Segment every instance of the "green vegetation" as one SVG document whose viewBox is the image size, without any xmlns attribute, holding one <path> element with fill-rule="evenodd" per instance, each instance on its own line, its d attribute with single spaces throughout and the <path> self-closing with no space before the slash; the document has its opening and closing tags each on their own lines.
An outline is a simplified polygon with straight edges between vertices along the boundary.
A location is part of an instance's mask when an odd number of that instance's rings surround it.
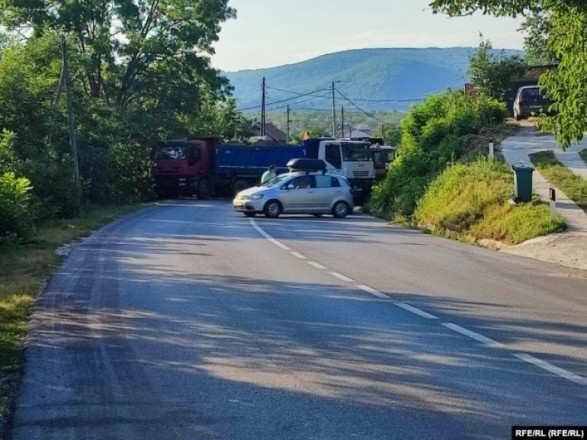
<svg viewBox="0 0 587 440">
<path fill-rule="evenodd" d="M 406 114 L 396 111 L 365 113 L 357 111 L 352 112 L 345 110 L 345 136 L 347 136 L 350 129 L 354 130 L 367 129 L 376 137 L 383 137 L 388 145 L 396 145 L 399 141 L 399 123 Z M 307 131 L 313 136 L 331 136 L 332 132 L 332 116 L 331 112 L 323 111 L 294 111 L 290 113 L 290 142 L 296 144 L 300 144 L 303 134 Z M 285 112 L 272 112 L 267 114 L 267 120 L 271 122 L 283 131 L 287 133 L 287 116 Z M 336 115 L 340 122 L 341 115 Z M 383 124 L 379 121 L 388 121 Z"/>
<path fill-rule="evenodd" d="M 513 185 L 513 175 L 510 168 L 503 163 L 481 158 L 469 163 L 454 164 L 445 170 L 429 187 L 426 193 L 419 201 L 414 217 L 415 223 L 419 226 L 430 230 L 441 235 L 476 243 L 491 240 L 509 245 L 514 245 L 535 237 L 563 230 L 566 226 L 561 218 L 552 223 L 548 204 L 536 201 L 518 206 L 509 203 Z"/>
<path fill-rule="evenodd" d="M 503 131 L 495 130 L 489 134 L 485 132 L 488 122 L 496 120 L 503 123 L 506 110 L 497 101 L 483 96 L 469 97 L 459 92 L 448 92 L 444 94 L 433 96 L 410 112 L 401 124 L 401 140 L 398 150 L 400 155 L 393 163 L 385 179 L 373 189 L 369 209 L 377 215 L 431 231 L 436 234 L 473 243 L 502 243 L 508 245 L 518 244 L 528 239 L 562 230 L 566 227 L 563 219 L 551 220 L 549 206 L 536 200 L 516 206 L 510 203 L 513 186 L 513 172 L 502 162 L 494 162 L 484 158 L 488 139 L 498 140 Z"/>
<path fill-rule="evenodd" d="M 43 283 L 58 266 L 61 260 L 55 250 L 63 245 L 87 236 L 96 228 L 111 221 L 119 216 L 137 209 L 145 205 L 125 205 L 92 209 L 81 218 L 66 220 L 53 220 L 40 225 L 31 240 L 25 243 L 13 243 L 0 249 L 0 413 L 1 415 L 8 399 L 13 391 L 17 381 L 22 357 L 22 342 L 26 334 L 32 304 L 39 294 Z"/>
<path fill-rule="evenodd" d="M 492 46 L 490 40 L 482 40 L 477 51 L 471 58 L 468 71 L 471 81 L 475 86 L 476 91 L 490 97 L 502 100 L 511 86 L 512 79 L 521 78 L 527 70 L 527 65 L 523 58 L 517 55 L 506 56 L 504 50 L 498 55 L 491 52 Z"/>
<path fill-rule="evenodd" d="M 585 211 L 587 212 L 587 181 L 581 177 L 576 175 L 556 159 L 552 151 L 546 151 L 537 153 L 531 155 L 531 159 L 534 165 L 546 179 L 563 192 L 566 196 L 572 200 Z"/>
<path fill-rule="evenodd" d="M 421 104 L 413 108 L 401 123 L 401 139 L 398 149 L 398 158 L 393 162 L 385 179 L 373 189 L 370 208 L 377 215 L 396 220 L 400 218 L 411 218 L 415 210 L 418 201 L 424 194 L 428 185 L 450 164 L 468 155 L 463 138 L 467 135 L 477 133 L 492 122 L 502 123 L 506 115 L 505 106 L 493 99 L 482 96 L 476 98 L 467 96 L 460 92 L 449 91 L 442 94 L 434 95 Z"/>
<path fill-rule="evenodd" d="M 582 138 L 587 130 L 587 72 L 585 68 L 587 61 L 587 52 L 585 48 L 587 21 L 587 2 L 583 0 L 555 0 L 551 1 L 537 0 L 434 0 L 430 3 L 434 11 L 454 15 L 466 15 L 477 11 L 494 15 L 515 17 L 522 15 L 530 18 L 528 29 L 537 44 L 531 48 L 534 54 L 538 51 L 540 59 L 557 61 L 557 68 L 541 76 L 540 81 L 550 98 L 555 101 L 554 108 L 556 114 L 546 120 L 546 127 L 555 133 L 559 140 L 565 147 Z"/>
<path fill-rule="evenodd" d="M 74 7 L 59 0 L 48 0 L 42 8 L 30 2 L 5 0 L 0 12 L 0 216 L 0 241 L 30 238 L 36 224 L 51 219 L 74 218 L 90 206 L 132 202 L 144 199 L 149 191 L 150 148 L 164 138 L 203 134 L 220 134 L 230 139 L 249 136 L 250 123 L 236 108 L 236 102 L 229 98 L 231 90 L 227 80 L 210 65 L 209 55 L 213 52 L 212 45 L 218 38 L 221 23 L 236 16 L 226 1 L 202 2 L 188 9 L 180 0 L 165 0 L 144 8 L 131 4 L 119 8 L 111 2 L 78 4 Z M 73 152 L 70 142 L 67 102 L 60 77 L 64 66 L 63 57 L 64 47 L 67 51 L 77 154 Z M 76 155 L 80 179 L 75 179 Z"/>
</svg>

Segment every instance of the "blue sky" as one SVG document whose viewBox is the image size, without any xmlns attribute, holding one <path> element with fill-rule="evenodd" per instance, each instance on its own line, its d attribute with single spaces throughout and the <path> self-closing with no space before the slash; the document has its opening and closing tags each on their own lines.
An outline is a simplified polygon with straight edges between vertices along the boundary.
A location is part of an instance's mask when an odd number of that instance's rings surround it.
<svg viewBox="0 0 587 440">
<path fill-rule="evenodd" d="M 498 18 L 476 14 L 472 16 L 452 18 L 440 14 L 434 15 L 428 5 L 430 0 L 230 0 L 229 5 L 237 9 L 237 19 L 223 23 L 219 41 L 215 45 L 216 54 L 212 58 L 212 66 L 227 71 L 271 67 L 303 61 L 320 55 L 349 49 L 407 47 L 453 47 L 457 46 L 476 47 L 480 40 L 480 33 L 492 42 L 494 48 L 521 49 L 523 44 L 523 35 L 517 31 L 522 21 L 508 18 Z"/>
</svg>

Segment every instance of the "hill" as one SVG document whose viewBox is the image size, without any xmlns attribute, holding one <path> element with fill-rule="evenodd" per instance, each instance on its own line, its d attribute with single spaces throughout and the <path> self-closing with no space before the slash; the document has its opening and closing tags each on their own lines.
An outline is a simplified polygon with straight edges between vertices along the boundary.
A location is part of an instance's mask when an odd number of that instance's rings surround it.
<svg viewBox="0 0 587 440">
<path fill-rule="evenodd" d="M 233 86 L 239 109 L 246 111 L 259 111 L 261 103 L 262 78 L 266 77 L 266 107 L 268 111 L 282 110 L 287 104 L 294 110 L 326 110 L 332 107 L 332 82 L 335 82 L 336 107 L 344 106 L 350 109 L 360 108 L 371 111 L 405 110 L 429 94 L 449 88 L 461 88 L 467 80 L 468 60 L 477 48 L 391 48 L 387 49 L 366 49 L 345 51 L 325 55 L 299 63 L 264 69 L 248 70 L 224 73 Z M 522 51 L 504 50 L 505 55 L 522 54 Z M 502 51 L 494 50 L 496 54 Z"/>
</svg>

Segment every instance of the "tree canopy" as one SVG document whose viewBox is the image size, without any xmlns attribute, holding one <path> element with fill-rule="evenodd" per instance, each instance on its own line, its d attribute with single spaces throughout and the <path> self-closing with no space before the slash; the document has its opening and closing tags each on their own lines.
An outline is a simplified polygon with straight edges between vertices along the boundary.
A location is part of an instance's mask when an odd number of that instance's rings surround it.
<svg viewBox="0 0 587 440">
<path fill-rule="evenodd" d="M 498 56 L 491 53 L 492 46 L 490 41 L 486 40 L 482 40 L 477 51 L 470 59 L 468 73 L 476 90 L 490 97 L 498 99 L 503 99 L 510 86 L 512 80 L 522 77 L 527 70 L 527 66 L 524 60 L 520 57 L 516 55 L 506 56 L 503 52 Z"/>
<path fill-rule="evenodd" d="M 228 6 L 228 0 L 0 0 L 0 109 L 0 176 L 5 176 L 4 187 L 8 188 L 0 197 L 34 205 L 29 214 L 37 219 L 76 216 L 80 211 L 80 199 L 73 190 L 72 172 L 74 161 L 69 145 L 67 110 L 60 79 L 63 65 L 61 39 L 64 35 L 67 49 L 82 191 L 82 204 L 102 204 L 138 198 L 147 195 L 149 187 L 150 148 L 165 138 L 213 133 L 232 139 L 248 136 L 251 124 L 236 108 L 235 102 L 229 98 L 231 89 L 227 79 L 211 66 L 212 45 L 218 38 L 221 23 L 235 17 L 236 11 Z"/>
<path fill-rule="evenodd" d="M 548 118 L 546 126 L 552 130 L 564 147 L 582 139 L 587 127 L 587 72 L 584 68 L 587 64 L 587 6 L 586 0 L 435 0 L 429 4 L 435 12 L 445 13 L 452 16 L 471 14 L 477 11 L 498 16 L 530 16 L 540 14 L 544 20 L 544 43 L 547 51 L 553 55 L 558 64 L 557 68 L 543 75 L 540 80 L 550 98 L 554 101 L 553 108 L 555 115 Z"/>
</svg>

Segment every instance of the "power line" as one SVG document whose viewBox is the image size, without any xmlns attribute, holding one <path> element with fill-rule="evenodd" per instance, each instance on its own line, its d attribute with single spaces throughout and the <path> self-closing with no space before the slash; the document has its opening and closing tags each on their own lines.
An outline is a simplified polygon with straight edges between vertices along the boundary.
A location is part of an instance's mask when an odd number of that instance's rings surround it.
<svg viewBox="0 0 587 440">
<path fill-rule="evenodd" d="M 368 112 L 361 108 L 357 105 L 345 95 L 337 89 L 335 89 L 338 93 L 341 96 L 348 102 L 353 106 L 359 110 L 361 112 L 375 120 L 383 124 L 387 123 L 377 118 L 372 114 Z"/>
</svg>

